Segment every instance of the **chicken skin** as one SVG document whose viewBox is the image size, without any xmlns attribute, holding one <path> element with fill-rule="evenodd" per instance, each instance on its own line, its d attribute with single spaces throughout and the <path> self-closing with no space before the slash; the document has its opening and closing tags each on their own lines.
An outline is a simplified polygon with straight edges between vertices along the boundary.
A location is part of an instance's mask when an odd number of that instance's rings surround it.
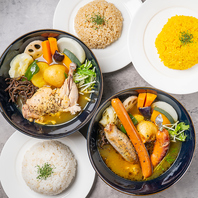
<svg viewBox="0 0 198 198">
<path fill-rule="evenodd" d="M 71 114 L 75 114 L 77 112 L 81 111 L 81 107 L 77 105 L 78 97 L 78 89 L 76 85 L 73 80 L 73 73 L 76 68 L 76 64 L 71 62 L 68 77 L 65 81 L 61 88 L 53 89 L 49 87 L 43 87 L 39 89 L 38 90 L 31 98 L 26 101 L 26 104 L 23 105 L 22 110 L 23 117 L 30 120 L 35 119 L 41 119 L 41 117 L 47 114 L 61 112 L 71 112 Z"/>
<path fill-rule="evenodd" d="M 119 152 L 122 157 L 127 161 L 135 164 L 136 162 L 137 164 L 138 160 L 136 152 L 131 142 L 127 136 L 117 128 L 115 124 L 109 123 L 104 129 L 105 134 L 107 139 L 110 143 L 115 149 L 118 153 Z"/>
</svg>

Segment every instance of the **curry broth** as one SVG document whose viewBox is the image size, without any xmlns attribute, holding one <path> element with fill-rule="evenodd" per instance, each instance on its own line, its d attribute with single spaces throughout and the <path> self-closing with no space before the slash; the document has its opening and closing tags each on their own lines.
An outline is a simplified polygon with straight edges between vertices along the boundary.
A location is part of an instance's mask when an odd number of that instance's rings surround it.
<svg viewBox="0 0 198 198">
<path fill-rule="evenodd" d="M 107 144 L 102 147 L 98 147 L 99 152 L 103 160 L 107 166 L 109 168 L 116 174 L 126 179 L 128 179 L 134 181 L 144 181 L 141 169 L 140 164 L 133 164 L 125 160 L 122 157 L 110 144 Z M 167 154 L 157 167 L 154 170 L 152 175 L 148 178 L 145 180 L 150 180 L 158 177 L 166 171 L 168 170 L 175 160 L 179 154 L 182 143 L 178 141 L 176 142 L 172 142 L 171 141 L 169 150 Z"/>
<path fill-rule="evenodd" d="M 99 146 L 99 152 L 106 165 L 115 173 L 120 176 L 126 179 L 132 180 L 136 180 L 138 181 L 142 180 L 142 174 L 141 169 L 139 164 L 133 164 L 126 161 L 109 143 L 108 145 L 104 145 L 101 149 Z"/>
<path fill-rule="evenodd" d="M 67 122 L 76 117 L 80 112 L 77 113 L 73 115 L 69 112 L 56 112 L 58 113 L 43 116 L 43 121 L 40 123 L 38 124 L 49 124 L 47 125 L 59 124 Z M 90 94 L 85 94 L 83 95 L 79 94 L 79 96 L 78 103 L 82 110 L 87 105 L 88 101 L 87 102 L 86 97 L 89 98 L 90 96 Z"/>
</svg>

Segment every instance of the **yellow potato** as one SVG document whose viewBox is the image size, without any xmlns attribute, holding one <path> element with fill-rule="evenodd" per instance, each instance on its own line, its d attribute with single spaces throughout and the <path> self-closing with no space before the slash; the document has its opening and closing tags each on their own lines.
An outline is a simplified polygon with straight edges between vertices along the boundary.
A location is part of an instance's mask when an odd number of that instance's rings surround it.
<svg viewBox="0 0 198 198">
<path fill-rule="evenodd" d="M 40 69 L 38 73 L 33 76 L 31 80 L 34 85 L 40 88 L 44 86 L 45 85 L 47 85 L 47 83 L 44 79 L 43 76 L 45 69 L 49 67 L 49 65 L 47 63 L 43 62 L 37 62 L 37 64 Z"/>
<path fill-rule="evenodd" d="M 143 143 L 148 142 L 155 140 L 157 131 L 158 130 L 156 125 L 152 122 L 150 121 L 146 121 L 145 120 L 141 121 L 137 126 L 137 129 L 143 142 Z"/>
<path fill-rule="evenodd" d="M 49 84 L 55 87 L 61 87 L 63 84 L 65 80 L 65 73 L 68 73 L 68 69 L 65 66 L 61 65 L 54 65 L 50 66 L 46 69 L 45 70 L 43 76 L 45 81 Z"/>
</svg>

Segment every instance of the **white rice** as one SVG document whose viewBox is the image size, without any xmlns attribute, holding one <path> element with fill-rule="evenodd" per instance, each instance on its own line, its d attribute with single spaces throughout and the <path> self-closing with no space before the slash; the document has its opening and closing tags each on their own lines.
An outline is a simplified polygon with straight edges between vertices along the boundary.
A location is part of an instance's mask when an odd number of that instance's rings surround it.
<svg viewBox="0 0 198 198">
<path fill-rule="evenodd" d="M 33 190 L 39 193 L 50 195 L 56 195 L 60 193 L 66 189 L 70 184 L 75 176 L 77 163 L 75 158 L 69 147 L 58 141 L 52 141 L 46 141 L 37 143 L 30 148 L 26 153 L 23 160 L 22 165 L 22 175 L 27 185 Z M 37 169 L 38 171 L 38 164 L 41 168 L 47 162 L 53 169 L 53 173 L 46 179 L 37 179 L 38 175 Z"/>
</svg>

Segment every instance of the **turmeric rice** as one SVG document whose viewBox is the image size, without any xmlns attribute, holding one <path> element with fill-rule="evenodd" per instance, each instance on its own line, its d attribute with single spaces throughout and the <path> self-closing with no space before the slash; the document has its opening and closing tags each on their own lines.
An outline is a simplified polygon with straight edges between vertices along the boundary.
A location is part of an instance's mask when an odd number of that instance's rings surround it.
<svg viewBox="0 0 198 198">
<path fill-rule="evenodd" d="M 159 57 L 164 64 L 166 66 L 169 68 L 179 70 L 185 70 L 190 68 L 193 66 L 198 63 L 198 19 L 191 16 L 177 15 L 168 19 L 168 21 L 164 26 L 162 30 L 158 35 L 155 41 L 155 45 L 158 51 Z"/>
<path fill-rule="evenodd" d="M 101 49 L 106 47 L 117 40 L 121 35 L 123 22 L 123 18 L 121 13 L 116 7 L 113 3 L 109 3 L 104 0 L 95 0 L 91 2 L 80 8 L 75 18 L 74 23 L 75 30 L 78 36 L 88 47 L 93 48 L 97 48 Z"/>
</svg>

